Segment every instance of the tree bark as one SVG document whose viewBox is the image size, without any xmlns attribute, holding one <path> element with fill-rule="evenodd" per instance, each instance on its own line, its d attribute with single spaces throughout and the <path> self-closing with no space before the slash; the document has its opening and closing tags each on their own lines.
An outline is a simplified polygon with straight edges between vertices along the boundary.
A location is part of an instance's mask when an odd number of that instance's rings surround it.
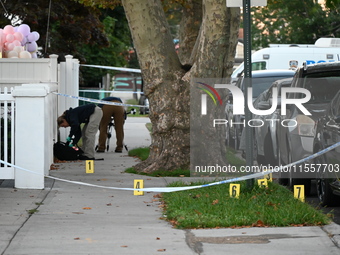
<svg viewBox="0 0 340 255">
<path fill-rule="evenodd" d="M 207 122 L 198 113 L 190 116 L 190 89 L 195 92 L 195 98 L 198 98 L 196 84 L 192 78 L 217 78 L 221 80 L 231 74 L 237 41 L 238 21 L 238 8 L 227 9 L 223 0 L 203 0 L 203 17 L 201 26 L 189 26 L 190 22 L 180 28 L 188 30 L 180 37 L 196 35 L 195 47 L 192 38 L 187 40 L 183 39 L 183 49 L 187 49 L 190 53 L 182 55 L 183 66 L 181 63 L 179 57 L 176 53 L 160 0 L 123 0 L 122 2 L 126 13 L 143 76 L 145 93 L 149 100 L 150 106 L 150 118 L 152 125 L 152 140 L 149 159 L 134 166 L 138 172 L 152 172 L 158 170 L 188 169 L 190 165 L 190 118 L 196 117 L 198 128 Z M 209 144 L 214 149 L 207 151 L 207 156 L 214 155 L 213 159 L 224 163 L 225 153 L 224 141 L 214 139 L 214 130 L 210 127 L 205 127 L 197 135 L 204 133 L 204 140 L 200 139 L 202 147 L 207 142 L 205 138 L 210 139 Z M 183 12 L 192 16 L 189 20 L 200 21 L 194 15 L 194 9 Z M 198 0 L 189 0 L 193 8 L 201 4 Z M 225 111 L 221 107 L 217 111 L 219 115 Z M 186 64 L 193 65 L 190 70 Z"/>
</svg>

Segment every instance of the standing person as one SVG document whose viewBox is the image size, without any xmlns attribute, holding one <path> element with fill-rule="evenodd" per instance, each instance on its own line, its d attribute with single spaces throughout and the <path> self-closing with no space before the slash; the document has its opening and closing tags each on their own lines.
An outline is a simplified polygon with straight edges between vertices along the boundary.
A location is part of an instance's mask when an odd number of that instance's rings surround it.
<svg viewBox="0 0 340 255">
<path fill-rule="evenodd" d="M 100 127 L 99 142 L 97 152 L 105 152 L 108 129 L 108 126 L 111 121 L 111 117 L 113 117 L 116 136 L 116 145 L 115 152 L 120 154 L 123 150 L 123 146 L 124 132 L 123 127 L 125 120 L 125 110 L 123 106 L 112 105 L 104 104 L 97 105 L 102 108 L 103 114 L 102 119 L 100 123 Z M 121 103 L 123 103 L 121 99 L 117 97 L 107 97 L 100 100 Z"/>
<path fill-rule="evenodd" d="M 98 130 L 99 124 L 103 115 L 102 109 L 94 104 L 88 104 L 86 105 L 80 106 L 72 109 L 66 110 L 62 115 L 58 117 L 57 121 L 59 127 L 71 127 L 69 135 L 67 138 L 67 142 L 71 142 L 70 147 L 73 144 L 77 144 L 81 137 L 82 139 L 82 147 L 81 149 L 85 152 L 79 158 L 85 160 L 90 160 L 94 159 L 95 149 L 95 137 Z M 80 124 L 85 123 L 84 128 L 83 126 L 82 130 Z"/>
</svg>

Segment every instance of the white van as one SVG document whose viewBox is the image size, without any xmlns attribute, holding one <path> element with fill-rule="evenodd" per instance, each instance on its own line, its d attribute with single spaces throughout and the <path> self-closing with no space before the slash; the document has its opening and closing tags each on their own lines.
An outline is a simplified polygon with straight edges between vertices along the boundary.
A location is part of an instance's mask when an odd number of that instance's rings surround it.
<svg viewBox="0 0 340 255">
<path fill-rule="evenodd" d="M 340 61 L 340 38 L 320 38 L 313 44 L 270 44 L 270 48 L 264 48 L 253 53 L 251 57 L 252 65 L 252 70 L 286 69 L 295 69 L 303 65 L 303 62 L 310 64 L 325 62 L 331 62 Z M 243 71 L 244 65 L 243 63 L 235 69 L 231 77 L 236 79 Z"/>
</svg>

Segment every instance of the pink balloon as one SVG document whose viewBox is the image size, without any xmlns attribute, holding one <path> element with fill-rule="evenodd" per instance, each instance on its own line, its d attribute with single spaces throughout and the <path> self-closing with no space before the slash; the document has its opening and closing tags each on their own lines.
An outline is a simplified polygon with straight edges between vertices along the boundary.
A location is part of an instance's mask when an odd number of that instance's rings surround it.
<svg viewBox="0 0 340 255">
<path fill-rule="evenodd" d="M 5 43 L 6 41 L 6 35 L 7 34 L 3 33 L 1 34 L 0 35 L 1 35 L 1 39 L 2 43 Z"/>
<path fill-rule="evenodd" d="M 15 38 L 13 34 L 7 34 L 6 37 L 6 41 L 10 43 L 12 43 L 13 42 Z"/>
<path fill-rule="evenodd" d="M 13 43 L 8 43 L 7 48 L 7 50 L 12 51 L 14 48 L 15 47 Z"/>
<path fill-rule="evenodd" d="M 18 40 L 14 40 L 13 43 L 15 46 L 21 46 L 21 42 Z"/>
<path fill-rule="evenodd" d="M 26 24 L 21 24 L 18 28 L 18 32 L 20 32 L 24 35 L 22 36 L 28 36 L 30 33 L 30 27 Z"/>
<path fill-rule="evenodd" d="M 14 34 L 15 31 L 14 30 L 13 26 L 9 25 L 6 25 L 3 30 L 5 34 Z"/>
<path fill-rule="evenodd" d="M 24 37 L 22 33 L 20 32 L 15 32 L 14 35 L 15 39 L 19 41 L 22 41 L 23 37 Z"/>
</svg>

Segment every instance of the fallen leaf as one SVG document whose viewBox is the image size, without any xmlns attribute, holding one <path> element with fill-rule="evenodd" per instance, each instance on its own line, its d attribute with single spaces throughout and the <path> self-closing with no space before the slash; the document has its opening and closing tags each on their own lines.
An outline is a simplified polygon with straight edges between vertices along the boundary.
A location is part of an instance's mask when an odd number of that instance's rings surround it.
<svg viewBox="0 0 340 255">
<path fill-rule="evenodd" d="M 158 238 L 157 236 L 156 240 L 160 240 L 159 236 Z"/>
<path fill-rule="evenodd" d="M 112 205 L 111 203 L 109 203 L 105 205 L 109 206 L 113 206 Z"/>
<path fill-rule="evenodd" d="M 84 207 L 81 209 L 86 210 L 91 210 L 93 208 L 89 207 Z"/>
<path fill-rule="evenodd" d="M 264 225 L 263 221 L 259 220 L 254 224 L 253 223 L 253 227 L 265 227 L 265 223 Z"/>
<path fill-rule="evenodd" d="M 161 252 L 163 252 L 167 250 L 165 249 L 159 249 L 156 251 Z"/>
<path fill-rule="evenodd" d="M 74 240 L 81 240 L 79 239 L 81 238 L 78 237 L 74 238 Z"/>
<path fill-rule="evenodd" d="M 121 247 L 125 247 L 124 248 L 129 246 L 125 245 L 122 245 Z"/>
<path fill-rule="evenodd" d="M 220 201 L 217 199 L 215 200 L 213 200 L 212 205 L 214 205 L 218 203 Z"/>
</svg>

